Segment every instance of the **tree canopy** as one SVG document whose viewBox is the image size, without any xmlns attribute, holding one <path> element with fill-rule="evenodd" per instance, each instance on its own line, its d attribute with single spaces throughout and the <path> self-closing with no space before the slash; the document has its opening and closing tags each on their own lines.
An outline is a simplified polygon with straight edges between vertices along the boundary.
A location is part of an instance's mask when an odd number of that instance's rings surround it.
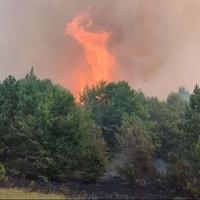
<svg viewBox="0 0 200 200">
<path fill-rule="evenodd" d="M 167 180 L 172 181 L 183 188 L 191 191 L 196 194 L 200 193 L 200 126 L 200 87 L 196 85 L 192 94 L 182 87 L 176 92 L 171 92 L 165 102 L 155 97 L 147 97 L 141 92 L 133 89 L 124 81 L 107 83 L 102 81 L 93 86 L 85 88 L 81 94 L 78 103 L 70 92 L 61 86 L 53 84 L 50 80 L 40 80 L 34 73 L 33 68 L 24 78 L 17 80 L 12 76 L 8 76 L 0 84 L 0 180 L 6 180 L 6 171 L 9 176 L 47 180 L 66 181 L 72 179 L 82 179 L 86 181 L 98 181 L 112 163 L 118 163 L 115 169 L 133 185 L 136 178 L 156 175 L 153 163 L 156 158 L 164 159 L 168 164 Z"/>
</svg>

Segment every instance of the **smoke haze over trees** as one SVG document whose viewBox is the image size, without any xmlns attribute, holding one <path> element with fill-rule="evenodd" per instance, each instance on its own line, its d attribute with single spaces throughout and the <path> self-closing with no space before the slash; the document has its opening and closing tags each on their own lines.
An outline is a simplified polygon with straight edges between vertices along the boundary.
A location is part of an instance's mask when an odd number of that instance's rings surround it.
<svg viewBox="0 0 200 200">
<path fill-rule="evenodd" d="M 24 76 L 27 71 L 33 64 L 40 77 L 44 78 L 48 77 L 73 91 L 75 81 L 72 75 L 76 72 L 77 68 L 85 62 L 83 51 L 78 43 L 71 38 L 64 35 L 65 26 L 76 16 L 91 6 L 90 13 L 94 21 L 92 30 L 97 32 L 103 30 L 112 32 L 112 38 L 109 45 L 110 50 L 117 60 L 117 65 L 115 69 L 115 76 L 112 80 L 126 80 L 136 88 L 141 88 L 147 95 L 156 95 L 163 98 L 172 90 L 177 90 L 181 84 L 192 90 L 194 84 L 198 82 L 199 63 L 198 54 L 200 47 L 199 35 L 200 27 L 199 14 L 200 4 L 198 0 L 187 0 L 177 1 L 171 0 L 162 2 L 158 0 L 146 1 L 148 0 L 126 0 L 122 1 L 118 0 L 112 1 L 71 0 L 67 1 L 63 0 L 54 1 L 42 0 L 34 0 L 30 1 L 22 0 L 16 1 L 12 0 L 0 1 L 0 22 L 1 26 L 0 49 L 0 64 L 1 80 L 10 73 L 15 75 L 19 78 Z"/>
</svg>

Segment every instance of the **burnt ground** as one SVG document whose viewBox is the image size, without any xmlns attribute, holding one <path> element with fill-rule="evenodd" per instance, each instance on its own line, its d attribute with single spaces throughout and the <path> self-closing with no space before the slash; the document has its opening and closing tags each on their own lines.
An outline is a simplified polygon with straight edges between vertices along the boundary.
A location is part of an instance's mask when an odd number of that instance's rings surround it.
<svg viewBox="0 0 200 200">
<path fill-rule="evenodd" d="M 24 180 L 17 178 L 9 178 L 9 181 L 5 184 L 0 186 L 3 188 L 21 188 L 26 189 L 32 191 L 38 191 L 46 193 L 53 192 L 60 194 L 85 197 L 86 199 L 90 198 L 105 199 L 178 199 L 196 199 L 192 195 L 179 189 L 172 189 L 168 188 L 162 183 L 153 183 L 153 182 L 143 185 L 138 184 L 131 188 L 126 184 L 126 182 L 119 178 L 113 178 L 109 180 L 99 183 L 93 184 L 82 183 L 79 181 L 71 181 L 73 182 L 62 184 L 64 183 L 51 182 L 45 183 L 45 182 L 29 180 Z"/>
</svg>

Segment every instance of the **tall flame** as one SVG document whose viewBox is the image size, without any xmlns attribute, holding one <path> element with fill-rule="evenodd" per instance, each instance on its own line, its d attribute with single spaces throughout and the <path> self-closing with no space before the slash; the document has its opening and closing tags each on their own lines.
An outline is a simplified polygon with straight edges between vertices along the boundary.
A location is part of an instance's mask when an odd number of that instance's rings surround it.
<svg viewBox="0 0 200 200">
<path fill-rule="evenodd" d="M 75 92 L 79 92 L 87 85 L 92 85 L 101 80 L 110 81 L 112 77 L 113 69 L 115 65 L 115 59 L 113 55 L 109 52 L 108 47 L 108 42 L 110 38 L 111 34 L 108 32 L 91 32 L 90 29 L 93 23 L 89 14 L 87 11 L 74 18 L 67 26 L 65 32 L 66 34 L 71 36 L 80 43 L 84 50 L 86 62 L 87 62 L 87 66 L 81 66 L 81 67 L 78 73 L 78 77 L 76 81 L 77 87 L 76 85 Z"/>
</svg>

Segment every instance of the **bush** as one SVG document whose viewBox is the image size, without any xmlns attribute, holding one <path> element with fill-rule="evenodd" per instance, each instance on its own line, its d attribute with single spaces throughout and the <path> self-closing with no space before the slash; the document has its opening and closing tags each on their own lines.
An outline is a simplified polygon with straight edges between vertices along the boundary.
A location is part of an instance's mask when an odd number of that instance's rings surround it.
<svg viewBox="0 0 200 200">
<path fill-rule="evenodd" d="M 3 164 L 0 163 L 0 183 L 3 183 L 7 181 L 6 172 Z"/>
<path fill-rule="evenodd" d="M 200 175 L 198 169 L 197 172 L 194 168 L 195 164 L 194 163 L 192 164 L 187 161 L 181 159 L 174 156 L 170 160 L 170 165 L 168 168 L 167 174 L 167 178 L 169 185 L 175 186 L 181 188 L 190 192 L 194 195 L 200 195 Z"/>
<path fill-rule="evenodd" d="M 118 167 L 117 170 L 120 176 L 121 175 L 123 177 L 125 177 L 127 179 L 128 183 L 130 186 L 134 186 L 136 182 L 136 176 L 135 171 L 133 167 L 123 166 L 125 167 Z"/>
<path fill-rule="evenodd" d="M 170 164 L 167 171 L 167 180 L 169 184 L 170 185 L 171 185 L 183 188 L 185 189 L 187 184 L 188 176 L 188 165 L 187 167 L 184 163 L 179 160 L 176 161 L 172 163 L 170 163 Z"/>
</svg>

